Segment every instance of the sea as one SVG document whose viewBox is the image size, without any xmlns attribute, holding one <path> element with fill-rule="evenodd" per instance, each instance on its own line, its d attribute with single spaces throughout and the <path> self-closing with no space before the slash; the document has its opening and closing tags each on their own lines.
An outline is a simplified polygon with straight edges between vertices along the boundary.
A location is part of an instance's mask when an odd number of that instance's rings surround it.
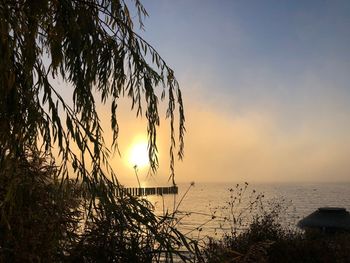
<svg viewBox="0 0 350 263">
<path fill-rule="evenodd" d="M 350 211 L 350 183 L 257 183 L 253 184 L 243 183 L 182 183 L 178 185 L 179 191 L 178 195 L 148 196 L 147 199 L 154 205 L 156 214 L 160 216 L 173 216 L 176 220 L 176 226 L 185 234 L 193 238 L 200 239 L 209 238 L 221 238 L 224 234 L 228 234 L 232 231 L 245 231 L 254 218 L 265 213 L 275 215 L 279 223 L 284 227 L 297 230 L 297 224 L 299 220 L 321 207 L 343 207 Z"/>
</svg>

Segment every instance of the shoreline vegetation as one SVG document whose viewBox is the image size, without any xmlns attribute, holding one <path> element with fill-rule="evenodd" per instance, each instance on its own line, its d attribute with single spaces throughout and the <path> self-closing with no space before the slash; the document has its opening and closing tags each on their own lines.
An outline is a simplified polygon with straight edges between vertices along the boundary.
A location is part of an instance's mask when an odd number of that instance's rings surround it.
<svg viewBox="0 0 350 263">
<path fill-rule="evenodd" d="M 349 232 L 330 235 L 315 232 L 307 233 L 293 228 L 289 228 L 282 224 L 281 217 L 286 210 L 285 204 L 274 200 L 266 200 L 263 194 L 250 189 L 248 183 L 237 184 L 235 188 L 228 189 L 231 198 L 213 212 L 210 220 L 224 219 L 231 229 L 218 238 L 200 237 L 200 233 L 209 220 L 185 233 L 180 230 L 179 224 L 188 214 L 180 212 L 181 204 L 195 183 L 190 184 L 184 194 L 174 206 L 172 212 L 165 209 L 162 215 L 155 215 L 153 205 L 143 198 L 134 197 L 129 194 L 123 195 L 123 201 L 116 199 L 120 206 L 118 210 L 105 208 L 97 202 L 93 203 L 89 202 L 88 193 L 81 183 L 71 180 L 59 180 L 56 176 L 57 167 L 47 163 L 45 158 L 34 155 L 27 158 L 30 162 L 19 164 L 22 173 L 18 175 L 19 185 L 27 199 L 18 199 L 15 205 L 16 209 L 8 220 L 17 223 L 19 231 L 7 231 L 3 221 L 0 227 L 1 238 L 0 251 L 0 262 L 150 262 L 205 262 L 209 263 L 230 262 L 349 262 L 350 240 Z M 130 209 L 129 213 L 136 213 L 136 220 L 125 218 L 125 209 Z M 1 179 L 1 195 L 8 186 L 9 181 Z M 93 205 L 95 214 L 94 221 L 87 214 Z M 188 237 L 193 232 L 198 232 L 198 238 Z"/>
</svg>

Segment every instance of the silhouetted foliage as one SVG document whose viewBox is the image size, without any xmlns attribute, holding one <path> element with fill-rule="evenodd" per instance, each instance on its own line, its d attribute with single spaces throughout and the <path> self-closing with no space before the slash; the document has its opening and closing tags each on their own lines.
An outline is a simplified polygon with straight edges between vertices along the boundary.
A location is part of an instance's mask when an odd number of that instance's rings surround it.
<svg viewBox="0 0 350 263">
<path fill-rule="evenodd" d="M 104 257 L 107 261 L 124 262 L 136 257 L 141 261 L 148 261 L 152 254 L 152 260 L 159 260 L 160 251 L 164 249 L 171 259 L 177 247 L 182 246 L 190 250 L 196 249 L 193 243 L 169 224 L 166 219 L 155 216 L 149 204 L 132 197 L 117 197 L 115 189 L 120 187 L 116 173 L 111 169 L 108 160 L 110 151 L 105 144 L 99 116 L 96 106 L 97 101 L 111 106 L 111 128 L 113 132 L 113 148 L 117 150 L 118 126 L 117 108 L 119 98 L 125 96 L 129 98 L 137 115 L 146 115 L 151 168 L 155 171 L 158 165 L 156 139 L 156 133 L 160 120 L 158 112 L 159 99 L 167 99 L 167 116 L 170 120 L 170 178 L 174 184 L 175 112 L 177 107 L 179 116 L 179 135 L 178 157 L 183 157 L 184 117 L 181 93 L 173 72 L 159 55 L 156 50 L 134 31 L 133 13 L 135 12 L 139 27 L 143 28 L 143 20 L 148 13 L 138 0 L 131 1 L 132 7 L 119 0 L 43 0 L 35 1 L 15 0 L 11 1 L 0 1 L 0 146 L 0 207 L 1 211 L 0 260 L 5 261 L 53 262 L 70 260 L 76 258 L 82 261 L 93 262 L 98 261 L 98 248 L 104 247 Z M 63 99 L 62 90 L 71 95 L 71 102 Z M 54 85 L 57 79 L 64 84 L 61 88 Z M 55 161 L 58 166 L 45 164 Z"/>
<path fill-rule="evenodd" d="M 153 48 L 134 31 L 134 25 L 130 11 L 124 1 L 109 0 L 99 1 L 92 0 L 54 1 L 21 1 L 2 1 L 0 8 L 0 31 L 1 35 L 0 48 L 0 79 L 1 87 L 0 116 L 1 130 L 0 134 L 1 152 L 1 161 L 5 155 L 19 156 L 28 148 L 37 148 L 40 143 L 46 152 L 50 152 L 53 145 L 58 147 L 62 163 L 59 174 L 67 176 L 70 171 L 67 165 L 71 164 L 75 174 L 83 180 L 89 188 L 95 177 L 105 180 L 105 170 L 110 168 L 107 161 L 109 152 L 104 143 L 102 130 L 96 106 L 97 94 L 103 103 L 111 103 L 111 127 L 113 131 L 113 146 L 117 148 L 118 124 L 117 111 L 118 99 L 126 94 L 132 101 L 133 108 L 137 109 L 137 114 L 142 114 L 142 104 L 145 103 L 145 115 L 148 121 L 149 155 L 152 169 L 156 169 L 158 161 L 156 154 L 156 128 L 159 124 L 157 86 L 162 86 L 160 95 L 162 99 L 168 94 L 168 108 L 167 115 L 170 119 L 171 129 L 171 167 L 173 168 L 173 152 L 175 145 L 174 122 L 174 113 L 176 102 L 179 107 L 179 131 L 180 145 L 178 155 L 182 157 L 183 149 L 184 117 L 180 89 L 172 71 Z M 60 78 L 72 92 L 72 105 L 66 102 L 53 84 L 53 78 Z M 142 28 L 143 17 L 148 14 L 140 2 L 136 0 L 134 8 Z M 74 152 L 71 146 L 73 142 L 81 153 Z M 85 161 L 92 161 L 92 168 L 88 169 Z M 112 171 L 108 170 L 108 175 L 116 179 Z M 155 68 L 151 67 L 148 62 L 154 62 Z"/>
<path fill-rule="evenodd" d="M 281 218 L 286 210 L 282 201 L 264 202 L 258 193 L 262 210 L 254 210 L 250 212 L 253 217 L 253 219 L 247 226 L 239 220 L 232 221 L 234 227 L 231 227 L 231 232 L 226 232 L 221 239 L 209 239 L 205 247 L 202 252 L 206 262 L 210 263 L 233 262 L 319 262 L 350 262 L 349 250 L 350 251 L 349 233 L 345 233 L 330 235 L 319 233 L 308 234 L 282 224 Z M 237 199 L 242 197 L 240 194 L 244 188 L 239 188 Z M 229 202 L 236 199 L 233 195 Z M 243 230 L 238 226 L 244 226 Z"/>
<path fill-rule="evenodd" d="M 57 167 L 47 162 L 51 158 L 33 153 L 27 152 L 23 158 L 14 160 L 8 156 L 6 161 L 0 172 L 0 190 L 1 210 L 0 233 L 0 262 L 39 262 L 44 259 L 51 262 L 55 262 L 66 254 L 78 239 L 78 229 L 82 214 L 79 208 L 81 203 L 79 190 L 76 185 L 69 181 L 65 181 L 63 186 L 57 176 Z"/>
</svg>

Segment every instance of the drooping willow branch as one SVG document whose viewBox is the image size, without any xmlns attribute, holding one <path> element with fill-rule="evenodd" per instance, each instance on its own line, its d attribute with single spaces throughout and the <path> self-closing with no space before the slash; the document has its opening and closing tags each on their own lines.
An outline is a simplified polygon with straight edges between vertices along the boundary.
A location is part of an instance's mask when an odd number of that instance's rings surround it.
<svg viewBox="0 0 350 263">
<path fill-rule="evenodd" d="M 17 154 L 26 147 L 33 147 L 40 142 L 44 145 L 45 151 L 50 151 L 54 144 L 58 145 L 63 167 L 70 163 L 74 171 L 80 176 L 91 178 L 104 174 L 104 169 L 111 170 L 107 160 L 109 152 L 105 145 L 98 113 L 95 106 L 95 91 L 100 94 L 102 103 L 111 102 L 111 126 L 113 133 L 113 147 L 117 148 L 117 143 L 119 127 L 117 115 L 118 99 L 126 94 L 132 101 L 132 109 L 136 109 L 137 115 L 141 115 L 144 107 L 148 123 L 147 128 L 149 144 L 149 156 L 152 169 L 156 170 L 158 165 L 156 139 L 157 128 L 159 122 L 157 87 L 162 86 L 161 101 L 168 93 L 168 107 L 166 116 L 170 119 L 171 134 L 170 151 L 170 178 L 174 181 L 174 154 L 176 143 L 174 127 L 176 104 L 179 112 L 179 139 L 178 156 L 182 159 L 184 146 L 184 115 L 181 91 L 172 71 L 154 48 L 134 31 L 134 27 L 130 12 L 124 1 L 96 0 L 64 0 L 60 1 L 41 1 L 34 4 L 29 1 L 15 1 L 1 5 L 1 60 L 0 64 L 1 76 L 1 94 L 6 100 L 1 101 L 0 121 L 7 133 L 1 132 L 0 139 L 5 148 L 1 151 L 2 155 L 10 153 Z M 72 109 L 53 88 L 51 78 L 60 77 L 73 88 Z M 143 27 L 143 19 L 148 14 L 138 0 L 134 1 L 140 27 Z M 80 153 L 76 155 L 70 148 L 71 140 L 78 148 Z M 86 157 L 92 162 L 92 169 L 87 173 Z M 70 169 L 62 167 L 62 174 L 67 175 Z"/>
</svg>

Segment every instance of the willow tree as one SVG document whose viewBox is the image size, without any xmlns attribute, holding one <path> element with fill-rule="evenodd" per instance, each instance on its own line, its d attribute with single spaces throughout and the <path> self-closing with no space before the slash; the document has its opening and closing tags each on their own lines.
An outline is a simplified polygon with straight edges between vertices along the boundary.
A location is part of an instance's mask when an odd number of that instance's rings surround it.
<svg viewBox="0 0 350 263">
<path fill-rule="evenodd" d="M 117 107 L 119 98 L 125 96 L 132 100 L 132 109 L 136 110 L 138 115 L 144 110 L 148 122 L 147 129 L 148 133 L 150 165 L 154 171 L 159 163 L 157 159 L 156 132 L 160 120 L 158 110 L 159 98 L 168 102 L 167 115 L 170 119 L 171 133 L 170 151 L 171 159 L 171 179 L 175 180 L 173 167 L 175 146 L 174 113 L 177 104 L 179 115 L 179 141 L 178 154 L 181 159 L 183 152 L 184 118 L 181 93 L 173 72 L 153 47 L 135 32 L 131 13 L 136 12 L 138 19 L 138 25 L 143 29 L 143 20 L 147 12 L 138 0 L 133 1 L 132 12 L 124 1 L 116 0 L 45 0 L 31 1 L 19 0 L 17 1 L 1 1 L 0 10 L 0 81 L 1 85 L 0 110 L 0 128 L 1 161 L 7 156 L 21 157 L 27 149 L 42 146 L 45 152 L 50 153 L 53 146 L 58 147 L 62 165 L 61 173 L 66 176 L 69 172 L 67 165 L 72 164 L 75 174 L 87 182 L 97 177 L 105 178 L 107 170 L 111 179 L 115 179 L 114 171 L 101 169 L 108 167 L 108 159 L 109 151 L 104 142 L 99 116 L 95 106 L 100 99 L 102 103 L 109 103 L 111 111 L 111 128 L 113 132 L 113 147 L 117 147 L 118 129 Z M 63 100 L 59 92 L 53 84 L 53 79 L 60 77 L 72 90 L 72 105 Z M 92 169 L 87 169 L 85 158 L 92 159 Z M 73 152 L 70 146 L 73 142 L 81 153 Z"/>
<path fill-rule="evenodd" d="M 183 106 L 180 89 L 172 70 L 149 43 L 136 33 L 135 26 L 143 28 L 143 22 L 148 13 L 138 0 L 130 1 L 129 5 L 123 0 L 15 0 L 11 1 L 1 0 L 0 6 L 0 166 L 7 167 L 9 162 L 14 163 L 28 159 L 28 152 L 44 152 L 46 156 L 52 156 L 58 165 L 57 173 L 62 178 L 77 178 L 91 194 L 91 200 L 106 200 L 110 203 L 115 203 L 115 188 L 119 185 L 117 175 L 111 168 L 108 161 L 110 148 L 105 142 L 98 112 L 96 108 L 97 103 L 109 104 L 113 142 L 112 148 L 118 148 L 118 119 L 117 110 L 119 99 L 125 96 L 131 100 L 133 109 L 139 115 L 143 113 L 147 120 L 149 158 L 152 169 L 156 170 L 158 165 L 156 139 L 157 129 L 160 123 L 158 104 L 161 99 L 167 102 L 167 114 L 170 124 L 170 179 L 174 182 L 174 155 L 183 156 L 184 118 Z M 12 169 L 1 169 L 0 176 L 7 177 L 14 182 L 1 199 L 2 219 L 6 216 L 5 205 L 17 192 L 15 175 L 7 176 Z M 56 77 L 63 81 L 65 89 L 71 89 L 72 98 L 70 102 L 65 101 L 54 83 Z M 179 123 L 175 124 L 175 112 L 178 111 Z M 58 149 L 58 154 L 53 154 L 53 149 Z"/>
</svg>

